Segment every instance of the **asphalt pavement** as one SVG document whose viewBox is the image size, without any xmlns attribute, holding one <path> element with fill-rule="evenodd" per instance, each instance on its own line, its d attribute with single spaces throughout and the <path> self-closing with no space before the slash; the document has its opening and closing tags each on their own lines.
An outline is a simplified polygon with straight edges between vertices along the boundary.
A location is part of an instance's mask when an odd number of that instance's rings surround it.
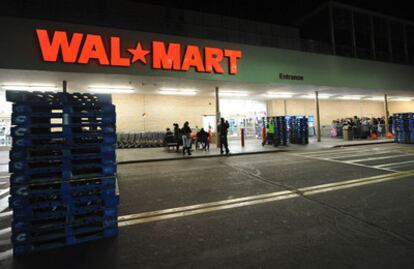
<svg viewBox="0 0 414 269">
<path fill-rule="evenodd" d="M 72 247 L 36 253 L 16 259 L 12 259 L 7 242 L 7 224 L 10 220 L 6 210 L 0 214 L 0 268 L 344 268 L 411 268 L 414 263 L 414 193 L 414 146 L 408 145 L 385 144 L 344 148 L 270 153 L 253 155 L 180 160 L 118 165 L 118 181 L 121 198 L 119 223 L 120 231 L 117 237 Z"/>
</svg>

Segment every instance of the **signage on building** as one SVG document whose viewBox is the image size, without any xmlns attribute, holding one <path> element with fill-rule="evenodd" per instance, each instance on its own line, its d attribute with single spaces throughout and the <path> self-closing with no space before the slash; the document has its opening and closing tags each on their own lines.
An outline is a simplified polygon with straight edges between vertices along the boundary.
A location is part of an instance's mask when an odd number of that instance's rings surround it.
<svg viewBox="0 0 414 269">
<path fill-rule="evenodd" d="M 36 29 L 36 35 L 38 40 L 43 61 L 48 62 L 60 62 L 75 64 L 87 64 L 92 60 L 97 61 L 100 65 L 107 66 L 114 66 L 129 67 L 138 62 L 145 65 L 150 64 L 153 69 L 171 70 L 180 71 L 187 71 L 193 68 L 198 72 L 224 74 L 225 72 L 223 66 L 226 62 L 228 67 L 227 74 L 236 75 L 238 71 L 238 61 L 242 56 L 241 50 L 226 49 L 214 47 L 203 47 L 196 45 L 183 45 L 178 43 L 159 41 L 151 41 L 151 47 L 144 47 L 142 43 L 138 41 L 134 47 L 122 47 L 121 42 L 121 38 L 117 36 L 104 37 L 100 35 L 94 34 L 74 33 L 70 36 L 66 31 L 53 31 L 50 35 L 46 29 Z"/>
<path fill-rule="evenodd" d="M 300 75 L 293 75 L 289 74 L 279 73 L 279 79 L 284 80 L 298 80 L 303 81 L 304 79 L 304 77 Z"/>
</svg>

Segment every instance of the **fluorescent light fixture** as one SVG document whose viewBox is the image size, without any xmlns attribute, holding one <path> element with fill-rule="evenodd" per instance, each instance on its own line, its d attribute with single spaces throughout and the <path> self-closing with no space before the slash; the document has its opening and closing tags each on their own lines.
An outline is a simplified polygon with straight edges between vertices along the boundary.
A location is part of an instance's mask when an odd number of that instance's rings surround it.
<svg viewBox="0 0 414 269">
<path fill-rule="evenodd" d="M 297 98 L 309 99 L 313 99 L 315 98 L 315 94 L 307 94 L 305 95 L 300 96 Z M 318 99 L 329 99 L 332 95 L 330 94 L 318 94 Z"/>
<path fill-rule="evenodd" d="M 219 91 L 219 96 L 230 97 L 245 97 L 249 95 L 248 92 L 244 91 L 232 91 L 222 90 L 224 91 Z"/>
<path fill-rule="evenodd" d="M 159 94 L 166 95 L 179 95 L 190 96 L 198 94 L 196 89 L 184 89 L 166 88 L 162 88 L 159 90 Z"/>
<path fill-rule="evenodd" d="M 362 100 L 375 101 L 384 101 L 384 97 L 382 96 L 369 96 L 371 97 L 367 97 Z"/>
<path fill-rule="evenodd" d="M 337 98 L 340 98 L 338 99 L 347 100 L 359 100 L 364 96 L 358 95 L 344 95 Z"/>
<path fill-rule="evenodd" d="M 267 94 L 265 96 L 269 98 L 274 98 L 276 99 L 281 98 L 279 99 L 291 98 L 293 95 L 293 93 L 289 92 L 267 92 Z"/>
<path fill-rule="evenodd" d="M 5 90 L 9 90 L 28 91 L 54 91 L 58 90 L 57 86 L 56 85 L 38 84 L 5 84 L 7 85 L 2 85 L 1 88 Z"/>
<path fill-rule="evenodd" d="M 88 89 L 90 92 L 99 93 L 117 94 L 120 93 L 133 93 L 134 91 L 135 90 L 131 87 L 125 86 L 89 86 Z"/>
<path fill-rule="evenodd" d="M 390 97 L 389 101 L 395 101 L 408 102 L 413 100 L 413 97 Z"/>
</svg>

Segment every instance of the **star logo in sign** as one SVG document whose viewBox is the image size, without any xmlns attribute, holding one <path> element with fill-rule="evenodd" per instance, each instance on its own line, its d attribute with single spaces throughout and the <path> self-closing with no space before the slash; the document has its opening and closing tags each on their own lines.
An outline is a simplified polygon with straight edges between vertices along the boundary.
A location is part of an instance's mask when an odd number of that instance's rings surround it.
<svg viewBox="0 0 414 269">
<path fill-rule="evenodd" d="M 138 42 L 136 48 L 134 49 L 128 49 L 128 50 L 133 56 L 131 63 L 134 63 L 138 61 L 138 60 L 145 64 L 147 63 L 146 56 L 146 55 L 150 53 L 150 51 L 148 50 L 144 50 L 140 42 Z"/>
</svg>

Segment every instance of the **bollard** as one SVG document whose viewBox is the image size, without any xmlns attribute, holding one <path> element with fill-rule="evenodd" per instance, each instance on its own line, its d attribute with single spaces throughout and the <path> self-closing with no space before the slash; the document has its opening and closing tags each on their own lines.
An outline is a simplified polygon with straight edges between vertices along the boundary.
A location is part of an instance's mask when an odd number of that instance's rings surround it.
<svg viewBox="0 0 414 269">
<path fill-rule="evenodd" d="M 244 147 L 245 145 L 244 132 L 244 128 L 241 128 L 241 146 Z"/>
</svg>

